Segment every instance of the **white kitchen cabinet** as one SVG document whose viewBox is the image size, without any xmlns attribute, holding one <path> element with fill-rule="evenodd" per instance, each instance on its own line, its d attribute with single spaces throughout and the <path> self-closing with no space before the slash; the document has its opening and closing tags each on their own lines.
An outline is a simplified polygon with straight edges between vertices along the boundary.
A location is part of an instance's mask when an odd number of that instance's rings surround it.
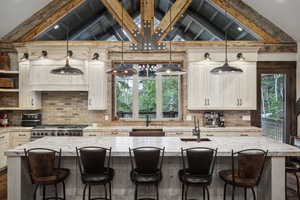
<svg viewBox="0 0 300 200">
<path fill-rule="evenodd" d="M 31 132 L 32 131 L 12 131 L 11 133 L 10 131 L 11 139 L 10 145 L 13 149 L 14 148 L 18 146 L 20 146 L 29 142 L 30 142 Z"/>
<path fill-rule="evenodd" d="M 189 65 L 188 84 L 188 108 L 191 110 L 201 110 L 222 109 L 223 104 L 222 87 L 223 77 L 214 75 L 209 72 L 214 68 L 218 66 L 219 63 L 207 61 L 202 61 L 200 62 L 194 62 Z"/>
<path fill-rule="evenodd" d="M 223 65 L 219 62 L 202 61 L 200 62 L 193 62 L 189 64 L 188 83 L 188 109 L 191 110 L 255 110 L 256 108 L 256 62 L 243 62 L 241 61 L 231 62 L 231 65 L 241 68 L 244 72 L 241 74 L 236 74 L 216 75 L 209 73 L 213 68 Z"/>
<path fill-rule="evenodd" d="M 9 133 L 3 133 L 5 134 L 0 134 L 0 169 L 4 168 L 5 166 L 6 168 L 7 163 L 7 159 L 5 155 L 4 156 L 5 151 L 9 149 Z"/>
<path fill-rule="evenodd" d="M 86 67 L 87 69 L 87 62 L 82 60 L 74 59 L 70 59 L 70 64 L 72 67 L 80 69 L 85 74 L 77 76 L 68 75 L 68 76 L 64 75 L 60 75 L 52 74 L 51 70 L 61 67 L 65 66 L 65 60 L 38 59 L 40 60 L 31 61 L 30 64 L 29 82 L 32 91 L 88 91 L 88 77 Z"/>
<path fill-rule="evenodd" d="M 89 79 L 88 84 L 88 109 L 91 110 L 106 110 L 107 108 L 107 76 L 105 70 L 104 62 L 95 60 L 89 62 L 88 67 L 88 75 Z"/>
<path fill-rule="evenodd" d="M 39 92 L 32 91 L 30 84 L 29 78 L 30 76 L 30 61 L 28 60 L 19 63 L 19 107 L 23 109 L 40 109 L 41 107 L 41 93 Z"/>
</svg>

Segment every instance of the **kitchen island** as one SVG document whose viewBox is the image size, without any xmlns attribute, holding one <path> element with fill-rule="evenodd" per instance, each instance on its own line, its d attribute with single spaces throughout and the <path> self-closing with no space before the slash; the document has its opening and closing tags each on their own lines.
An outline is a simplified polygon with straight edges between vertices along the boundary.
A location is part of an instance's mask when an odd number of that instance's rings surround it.
<svg viewBox="0 0 300 200">
<path fill-rule="evenodd" d="M 24 148 L 48 148 L 57 150 L 62 149 L 62 167 L 71 169 L 71 174 L 66 183 L 66 189 L 68 198 L 73 200 L 82 199 L 83 184 L 81 183 L 79 170 L 76 164 L 76 156 L 75 147 L 92 146 L 112 147 L 112 166 L 116 172 L 113 183 L 113 199 L 120 200 L 133 199 L 134 189 L 134 185 L 131 183 L 129 174 L 131 169 L 129 157 L 128 147 L 134 148 L 144 146 L 166 147 L 163 169 L 163 179 L 160 186 L 160 197 L 164 200 L 177 200 L 181 199 L 181 189 L 177 174 L 178 171 L 182 166 L 180 158 L 180 148 L 201 147 L 218 148 L 218 157 L 214 175 L 213 182 L 210 188 L 211 199 L 215 200 L 219 200 L 223 199 L 223 183 L 218 176 L 218 171 L 226 169 L 230 169 L 231 154 L 231 150 L 238 151 L 243 149 L 258 148 L 270 151 L 268 157 L 261 183 L 257 189 L 258 197 L 259 200 L 283 200 L 285 197 L 285 157 L 294 156 L 300 156 L 300 149 L 289 145 L 283 144 L 262 136 L 256 137 L 208 137 L 212 141 L 199 143 L 195 142 L 182 142 L 179 137 L 46 137 L 5 152 L 8 157 L 8 200 L 27 200 L 32 198 L 32 192 L 33 188 L 26 170 L 26 164 L 24 158 Z M 201 195 L 199 188 L 193 188 L 189 198 Z M 238 190 L 236 199 L 241 199 L 243 196 L 243 191 Z M 142 191 L 146 194 L 154 188 L 146 188 Z M 230 192 L 228 192 L 228 200 L 229 196 Z"/>
</svg>

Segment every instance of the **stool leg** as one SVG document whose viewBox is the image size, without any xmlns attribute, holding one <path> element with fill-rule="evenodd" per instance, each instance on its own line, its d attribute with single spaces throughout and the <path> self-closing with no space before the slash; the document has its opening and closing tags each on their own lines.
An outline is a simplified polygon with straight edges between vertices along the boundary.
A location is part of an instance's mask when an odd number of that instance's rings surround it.
<svg viewBox="0 0 300 200">
<path fill-rule="evenodd" d="M 135 186 L 135 198 L 133 199 L 137 200 L 138 194 L 138 183 L 136 183 Z"/>
<path fill-rule="evenodd" d="M 253 199 L 256 200 L 256 194 L 254 188 L 252 186 L 251 191 L 252 189 Z"/>
<path fill-rule="evenodd" d="M 158 183 L 156 183 L 156 199 L 159 200 L 159 192 Z"/>
<path fill-rule="evenodd" d="M 43 185 L 43 200 L 47 199 L 46 198 L 46 187 L 47 186 Z"/>
<path fill-rule="evenodd" d="M 64 181 L 62 182 L 63 188 L 63 199 L 66 200 L 66 196 L 65 187 L 65 182 Z"/>
<path fill-rule="evenodd" d="M 55 199 L 58 200 L 58 195 L 57 184 L 53 185 L 55 186 Z"/>
<path fill-rule="evenodd" d="M 235 194 L 235 186 L 233 186 L 232 193 L 232 200 L 234 200 Z"/>
<path fill-rule="evenodd" d="M 299 200 L 300 200 L 300 196 L 299 187 L 299 179 L 296 173 L 295 174 L 295 175 L 297 183 L 297 195 Z"/>
<path fill-rule="evenodd" d="M 184 195 L 185 187 L 184 183 L 182 183 L 182 200 L 184 200 Z"/>
<path fill-rule="evenodd" d="M 205 190 L 205 186 L 202 186 L 203 196 L 203 200 L 207 199 L 206 198 L 206 194 L 205 196 L 206 191 Z"/>
<path fill-rule="evenodd" d="M 88 200 L 91 200 L 91 185 L 88 185 Z"/>
<path fill-rule="evenodd" d="M 34 190 L 33 199 L 36 200 L 37 192 L 37 188 L 38 190 L 39 185 L 36 185 Z"/>
<path fill-rule="evenodd" d="M 288 190 L 287 183 L 287 172 L 285 172 L 285 200 L 288 200 L 287 191 Z"/>
<path fill-rule="evenodd" d="M 247 200 L 247 188 L 245 186 L 244 191 L 244 199 Z"/>
<path fill-rule="evenodd" d="M 185 195 L 185 200 L 187 200 L 187 196 L 189 187 L 188 183 L 186 186 Z"/>
<path fill-rule="evenodd" d="M 86 192 L 87 185 L 84 186 L 83 195 L 83 200 L 85 200 Z"/>
<path fill-rule="evenodd" d="M 107 189 L 106 184 L 102 185 L 104 186 L 105 194 L 105 200 L 107 200 Z"/>
<path fill-rule="evenodd" d="M 225 183 L 224 187 L 223 200 L 226 200 L 226 195 L 227 187 L 227 183 Z"/>
<path fill-rule="evenodd" d="M 208 200 L 210 200 L 210 195 L 208 187 L 207 186 L 205 187 L 207 192 Z"/>
<path fill-rule="evenodd" d="M 111 182 L 109 182 L 109 199 L 112 200 L 111 186 Z"/>
</svg>

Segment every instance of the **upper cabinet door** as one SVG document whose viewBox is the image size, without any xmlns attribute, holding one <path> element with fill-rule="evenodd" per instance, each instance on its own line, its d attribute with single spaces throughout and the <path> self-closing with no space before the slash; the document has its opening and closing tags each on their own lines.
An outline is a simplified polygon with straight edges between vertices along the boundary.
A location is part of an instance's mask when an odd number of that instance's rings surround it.
<svg viewBox="0 0 300 200">
<path fill-rule="evenodd" d="M 19 62 L 19 91 L 20 89 L 19 96 L 19 107 L 23 109 L 40 109 L 41 107 L 41 93 L 39 92 L 32 91 L 32 88 L 31 88 L 29 79 L 30 75 L 30 61 Z"/>
<path fill-rule="evenodd" d="M 206 66 L 201 64 L 201 62 L 197 62 L 193 63 L 190 63 L 188 69 L 188 109 L 191 110 L 198 110 L 203 109 L 208 106 L 207 95 L 207 88 L 208 84 L 207 79 L 207 68 Z"/>
<path fill-rule="evenodd" d="M 239 65 L 242 70 L 245 73 L 241 74 L 240 87 L 239 97 L 240 99 L 240 105 L 243 109 L 252 110 L 256 110 L 257 106 L 257 69 L 256 62 L 240 62 L 241 64 Z"/>
<path fill-rule="evenodd" d="M 239 97 L 240 85 L 241 75 L 239 74 L 227 74 L 223 75 L 220 75 L 224 77 L 223 86 L 223 92 L 222 90 L 224 100 L 223 109 L 231 110 L 239 109 Z"/>
<path fill-rule="evenodd" d="M 88 109 L 91 110 L 106 110 L 107 108 L 107 76 L 105 70 L 104 62 L 100 61 L 90 61 L 88 65 L 88 75 L 89 79 L 88 90 Z"/>
<path fill-rule="evenodd" d="M 209 72 L 214 68 L 220 66 L 220 63 L 214 62 L 209 62 L 209 65 L 208 65 L 206 74 L 207 78 L 207 92 L 206 90 L 208 101 L 208 110 L 212 110 L 221 109 L 223 108 L 224 101 L 223 94 L 223 87 L 224 77 L 219 75 L 215 75 Z"/>
</svg>

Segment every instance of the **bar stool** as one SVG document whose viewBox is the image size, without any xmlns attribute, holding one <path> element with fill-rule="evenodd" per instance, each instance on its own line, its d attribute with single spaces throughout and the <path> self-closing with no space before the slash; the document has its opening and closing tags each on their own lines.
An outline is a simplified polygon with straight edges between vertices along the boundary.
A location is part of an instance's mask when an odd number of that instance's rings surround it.
<svg viewBox="0 0 300 200">
<path fill-rule="evenodd" d="M 33 199 L 36 200 L 37 196 L 37 191 L 40 186 L 43 190 L 43 200 L 53 199 L 60 200 L 66 200 L 65 188 L 65 184 L 64 182 L 70 173 L 69 169 L 60 168 L 61 158 L 61 149 L 59 152 L 54 150 L 42 148 L 34 148 L 28 150 L 24 149 L 25 154 L 25 158 L 28 166 L 28 172 L 30 176 L 33 185 L 35 185 Z M 46 187 L 52 185 L 55 187 L 55 197 L 46 197 Z M 58 197 L 57 185 L 61 183 L 63 187 L 63 197 Z"/>
<path fill-rule="evenodd" d="M 299 178 L 297 174 L 299 171 L 300 173 L 300 161 L 299 157 L 290 157 L 292 158 L 287 158 L 286 160 L 285 173 L 286 171 L 285 178 L 285 186 L 286 188 L 285 193 L 286 199 L 288 199 L 287 192 L 288 187 L 287 186 L 287 175 L 290 174 L 294 175 L 295 179 L 296 177 L 297 189 L 296 187 L 297 195 L 298 199 L 300 200 L 300 195 L 299 186 L 300 186 L 299 182 Z M 295 137 L 296 136 L 291 136 L 290 139 L 290 144 L 295 146 L 299 147 L 300 139 Z"/>
<path fill-rule="evenodd" d="M 162 170 L 161 172 L 163 161 L 165 148 L 147 147 L 138 147 L 140 148 L 135 148 L 133 149 L 129 148 L 129 151 L 132 169 L 130 174 L 132 182 L 135 183 L 135 195 L 134 200 L 138 200 L 138 186 L 143 184 L 150 185 L 155 185 L 156 191 L 156 200 L 159 200 L 159 191 L 158 186 L 162 179 Z"/>
<path fill-rule="evenodd" d="M 235 190 L 237 187 L 244 188 L 244 199 L 247 200 L 247 189 L 251 189 L 253 196 L 254 200 L 256 200 L 256 194 L 254 189 L 260 182 L 261 177 L 264 169 L 266 159 L 268 152 L 260 149 L 248 149 L 237 152 L 232 152 L 232 169 L 220 171 L 219 174 L 220 178 L 225 182 L 223 198 L 226 200 L 226 189 L 227 185 L 231 185 L 233 187 L 232 192 L 232 200 L 234 200 Z"/>
<path fill-rule="evenodd" d="M 183 168 L 178 172 L 179 178 L 182 184 L 182 200 L 187 200 L 187 197 L 189 186 L 196 185 L 202 187 L 203 193 L 203 199 L 206 199 L 206 192 L 207 194 L 208 200 L 211 198 L 209 193 L 208 186 L 211 185 L 214 168 L 216 160 L 217 149 L 206 148 L 200 147 L 195 148 L 181 149 Z"/>
<path fill-rule="evenodd" d="M 83 196 L 83 200 L 85 200 L 86 192 L 88 186 L 88 200 L 103 199 L 108 200 L 112 200 L 111 186 L 111 182 L 114 176 L 114 169 L 110 168 L 111 156 L 111 148 L 108 149 L 106 148 L 91 146 L 87 146 L 89 147 L 76 148 L 77 157 L 77 161 L 79 168 L 81 176 L 82 183 L 84 184 Z M 105 197 L 91 198 L 91 186 L 103 185 L 105 193 Z M 107 183 L 109 187 L 109 199 L 107 192 Z"/>
</svg>

